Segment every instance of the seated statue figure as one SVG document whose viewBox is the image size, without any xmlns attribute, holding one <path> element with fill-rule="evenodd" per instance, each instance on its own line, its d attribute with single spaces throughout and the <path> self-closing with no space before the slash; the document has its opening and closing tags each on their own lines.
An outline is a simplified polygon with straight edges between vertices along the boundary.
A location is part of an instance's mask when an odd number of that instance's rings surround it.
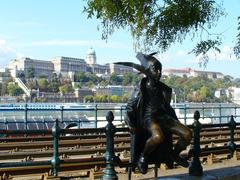
<svg viewBox="0 0 240 180">
<path fill-rule="evenodd" d="M 192 134 L 191 130 L 179 121 L 174 110 L 170 104 L 172 92 L 172 89 L 160 81 L 162 73 L 162 64 L 154 57 L 155 53 L 154 53 L 148 55 L 140 53 L 136 56 L 141 63 L 141 65 L 129 62 L 117 62 L 117 64 L 133 67 L 145 75 L 141 80 L 139 89 L 134 96 L 130 98 L 127 104 L 125 120 L 132 134 L 137 136 L 138 142 L 132 145 L 135 152 L 132 162 L 137 161 L 136 163 L 140 172 L 144 174 L 147 173 L 148 164 L 158 159 L 158 153 L 164 153 L 160 156 L 170 161 L 168 162 L 175 162 L 184 167 L 188 167 L 188 161 L 180 155 L 180 152 L 185 149 L 189 145 L 192 138 Z M 176 134 L 179 138 L 174 148 L 173 148 L 171 134 Z M 165 144 L 165 151 L 161 149 L 160 144 Z"/>
</svg>

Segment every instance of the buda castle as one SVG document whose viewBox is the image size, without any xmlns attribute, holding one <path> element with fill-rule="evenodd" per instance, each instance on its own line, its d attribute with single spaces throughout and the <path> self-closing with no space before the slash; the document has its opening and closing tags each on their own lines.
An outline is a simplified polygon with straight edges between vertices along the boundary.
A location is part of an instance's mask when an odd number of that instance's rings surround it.
<svg viewBox="0 0 240 180">
<path fill-rule="evenodd" d="M 85 59 L 69 57 L 55 57 L 50 60 L 42 60 L 27 58 L 28 57 L 14 59 L 8 64 L 8 68 L 10 72 L 12 77 L 17 77 L 21 73 L 26 73 L 31 67 L 34 71 L 34 77 L 44 76 L 47 77 L 51 77 L 52 73 L 55 73 L 64 77 L 72 79 L 75 73 L 81 72 L 86 73 L 88 72 L 96 74 L 98 76 L 104 76 L 109 75 L 114 73 L 117 74 L 133 73 L 133 68 L 125 66 L 113 64 L 114 63 L 110 63 L 103 65 L 97 64 L 97 58 L 96 53 L 91 47 L 88 51 Z"/>
</svg>

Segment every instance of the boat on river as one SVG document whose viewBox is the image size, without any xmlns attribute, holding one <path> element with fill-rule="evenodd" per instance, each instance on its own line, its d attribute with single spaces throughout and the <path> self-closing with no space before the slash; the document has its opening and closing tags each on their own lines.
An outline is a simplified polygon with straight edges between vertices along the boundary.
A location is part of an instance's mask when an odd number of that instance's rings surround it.
<svg viewBox="0 0 240 180">
<path fill-rule="evenodd" d="M 53 126 L 55 119 L 59 120 L 60 127 L 63 128 L 71 123 L 77 123 L 79 128 L 103 127 L 107 124 L 106 119 L 106 115 L 109 110 L 113 111 L 115 118 L 113 123 L 117 126 L 123 126 L 124 122 L 125 108 L 126 104 L 104 103 L 100 103 L 96 104 L 92 103 L 28 103 L 27 105 L 23 103 L 18 103 L 14 104 L 0 104 L 0 129 L 23 129 L 27 120 L 28 129 L 49 129 Z M 201 116 L 200 121 L 203 124 L 220 123 L 228 122 L 230 115 L 234 115 L 236 121 L 239 121 L 240 115 L 240 106 L 233 104 L 216 104 L 190 103 L 188 104 L 177 104 L 173 106 L 180 121 L 183 123 L 188 125 L 194 122 L 193 115 L 196 110 L 200 111 Z"/>
</svg>

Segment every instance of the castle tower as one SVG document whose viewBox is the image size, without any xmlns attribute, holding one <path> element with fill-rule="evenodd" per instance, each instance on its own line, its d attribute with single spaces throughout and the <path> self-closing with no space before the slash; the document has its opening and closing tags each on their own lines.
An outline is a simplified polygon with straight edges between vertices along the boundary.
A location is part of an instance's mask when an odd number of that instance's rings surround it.
<svg viewBox="0 0 240 180">
<path fill-rule="evenodd" d="M 91 48 L 90 48 L 87 53 L 86 59 L 86 63 L 90 65 L 96 64 L 96 55 L 95 51 Z"/>
</svg>

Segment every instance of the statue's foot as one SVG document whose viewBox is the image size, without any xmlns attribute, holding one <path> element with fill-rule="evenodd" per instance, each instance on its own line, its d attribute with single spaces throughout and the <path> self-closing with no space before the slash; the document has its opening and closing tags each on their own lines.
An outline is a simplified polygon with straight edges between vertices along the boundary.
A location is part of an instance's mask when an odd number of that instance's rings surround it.
<svg viewBox="0 0 240 180">
<path fill-rule="evenodd" d="M 186 158 L 185 158 L 180 155 L 174 155 L 173 157 L 173 161 L 174 161 L 179 165 L 187 168 L 189 165 L 189 164 Z"/>
<path fill-rule="evenodd" d="M 146 160 L 143 155 L 141 155 L 138 162 L 138 167 L 139 171 L 143 174 L 146 174 L 148 170 L 148 164 Z"/>
</svg>

